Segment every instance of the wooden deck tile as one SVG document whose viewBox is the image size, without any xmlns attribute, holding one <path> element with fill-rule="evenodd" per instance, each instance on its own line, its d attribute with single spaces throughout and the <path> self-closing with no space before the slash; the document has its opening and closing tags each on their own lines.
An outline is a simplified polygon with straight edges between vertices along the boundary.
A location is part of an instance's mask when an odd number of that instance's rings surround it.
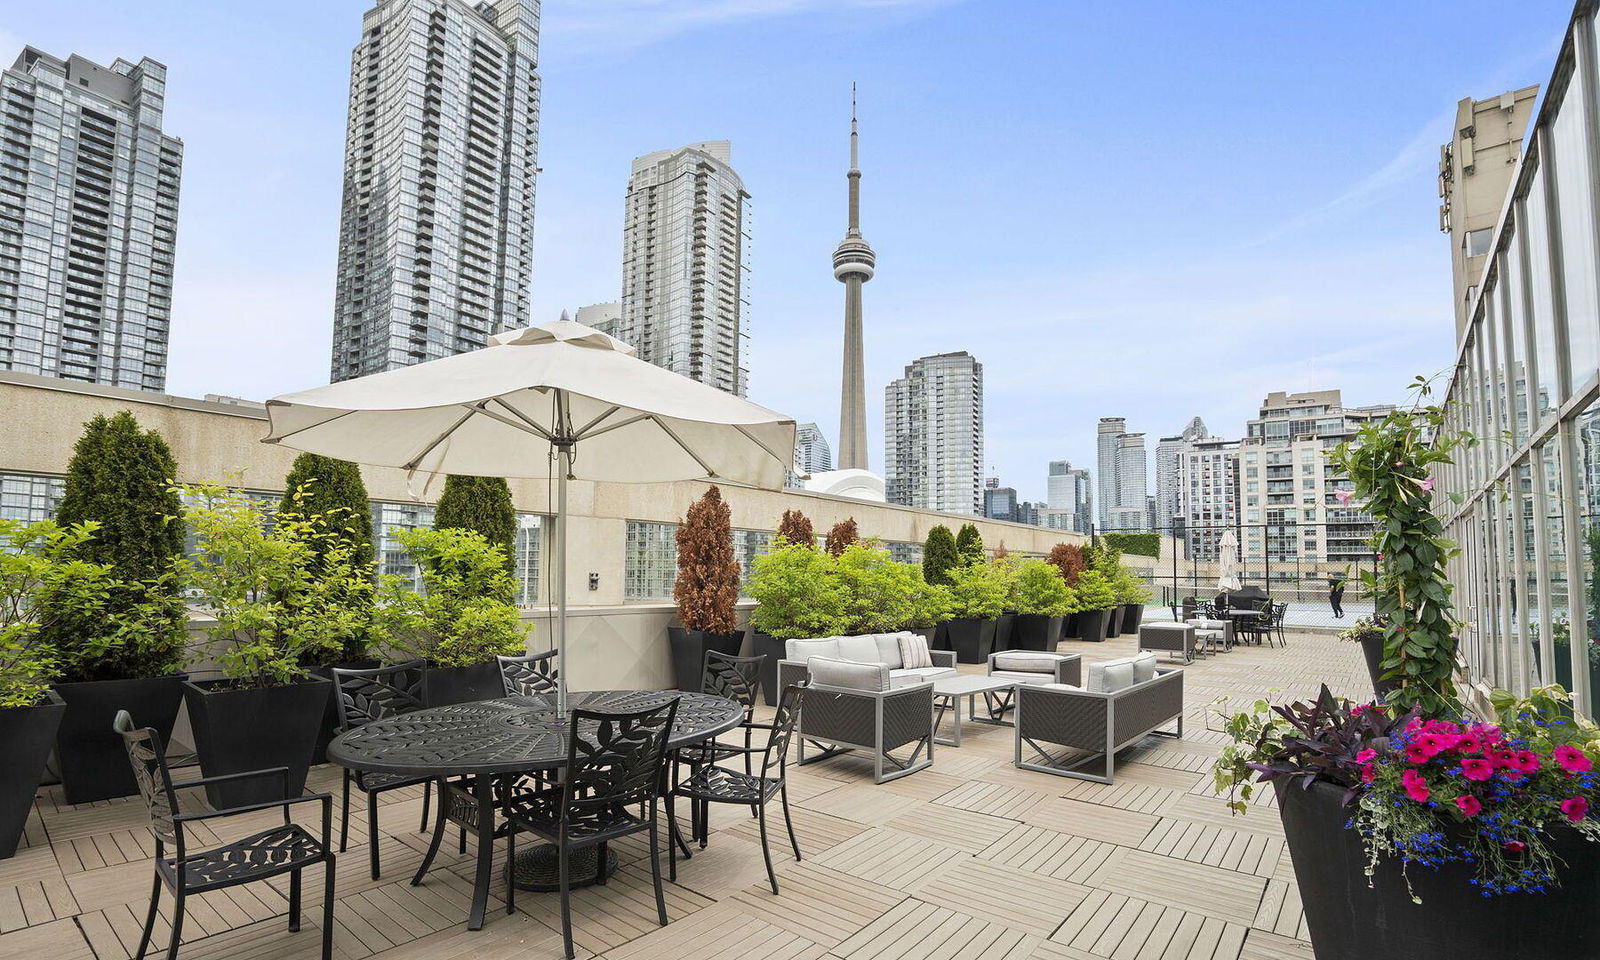
<svg viewBox="0 0 1600 960">
<path fill-rule="evenodd" d="M 936 905 L 909 898 L 834 949 L 833 953 L 844 960 L 1021 960 L 1033 954 L 1039 939 L 998 924 L 976 919 Z"/>
</svg>

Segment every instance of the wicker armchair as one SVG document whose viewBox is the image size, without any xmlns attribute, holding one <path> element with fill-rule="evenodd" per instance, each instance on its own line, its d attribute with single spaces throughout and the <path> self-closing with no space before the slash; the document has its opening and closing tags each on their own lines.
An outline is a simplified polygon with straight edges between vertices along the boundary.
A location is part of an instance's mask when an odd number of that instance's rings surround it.
<svg viewBox="0 0 1600 960">
<path fill-rule="evenodd" d="M 872 751 L 875 783 L 883 783 L 923 770 L 933 763 L 934 734 L 932 681 L 891 688 L 887 664 L 871 664 L 815 657 L 808 660 L 809 686 L 798 723 L 798 764 L 812 763 L 856 749 Z M 807 757 L 808 744 L 822 751 Z"/>
<path fill-rule="evenodd" d="M 1113 783 L 1115 753 L 1151 735 L 1181 738 L 1183 730 L 1183 673 L 1182 669 L 1157 669 L 1151 679 L 1108 692 L 1056 684 L 1018 687 L 1014 763 L 1018 768 L 1103 783 Z M 1062 758 L 1047 747 L 1067 747 L 1078 756 Z M 1103 763 L 1103 774 L 1078 769 L 1098 761 Z M 1175 733 L 1160 729 L 1176 720 Z M 1024 745 L 1036 755 L 1024 760 Z"/>
</svg>

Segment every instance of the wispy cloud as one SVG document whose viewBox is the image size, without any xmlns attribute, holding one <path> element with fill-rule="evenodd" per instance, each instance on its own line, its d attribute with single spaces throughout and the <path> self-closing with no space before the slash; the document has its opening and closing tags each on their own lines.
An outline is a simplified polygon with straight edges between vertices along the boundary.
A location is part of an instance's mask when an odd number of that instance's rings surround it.
<svg viewBox="0 0 1600 960">
<path fill-rule="evenodd" d="M 563 50 L 585 52 L 632 49 L 688 32 L 767 19 L 806 15 L 902 14 L 952 4 L 961 0 L 553 0 L 542 7 L 542 32 L 549 38 L 558 38 Z"/>
</svg>

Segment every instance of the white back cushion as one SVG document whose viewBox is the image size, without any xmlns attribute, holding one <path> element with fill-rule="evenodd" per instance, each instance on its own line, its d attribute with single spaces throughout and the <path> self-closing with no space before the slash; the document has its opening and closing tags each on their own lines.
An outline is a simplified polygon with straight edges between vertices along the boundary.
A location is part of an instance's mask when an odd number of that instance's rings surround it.
<svg viewBox="0 0 1600 960">
<path fill-rule="evenodd" d="M 900 668 L 906 664 L 901 653 L 902 638 L 912 635 L 907 633 L 884 633 L 872 635 L 878 648 L 877 660 L 888 665 L 891 670 Z"/>
<path fill-rule="evenodd" d="M 1132 685 L 1134 681 L 1134 666 L 1130 657 L 1090 664 L 1087 689 L 1092 692 L 1113 693 Z"/>
<path fill-rule="evenodd" d="M 844 636 L 837 639 L 838 650 L 837 657 L 847 660 L 866 663 L 882 662 L 875 635 L 860 635 L 858 636 Z"/>
<path fill-rule="evenodd" d="M 791 639 L 786 641 L 786 659 L 803 662 L 816 656 L 839 658 L 838 637 L 814 639 Z"/>
<path fill-rule="evenodd" d="M 824 657 L 813 657 L 807 661 L 809 675 L 813 685 L 867 691 L 885 691 L 890 689 L 889 667 L 880 663 L 863 663 Z"/>
<path fill-rule="evenodd" d="M 1133 658 L 1134 676 L 1134 683 L 1142 683 L 1154 678 L 1156 669 L 1157 661 L 1156 655 L 1152 652 L 1146 652 Z"/>
</svg>

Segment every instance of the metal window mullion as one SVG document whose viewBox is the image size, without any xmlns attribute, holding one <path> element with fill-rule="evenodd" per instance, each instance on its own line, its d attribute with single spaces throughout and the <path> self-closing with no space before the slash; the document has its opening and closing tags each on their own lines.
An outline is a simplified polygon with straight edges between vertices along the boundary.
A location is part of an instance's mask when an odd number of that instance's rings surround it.
<svg viewBox="0 0 1600 960">
<path fill-rule="evenodd" d="M 1587 594 L 1592 589 L 1585 574 L 1584 555 L 1587 546 L 1582 527 L 1581 508 L 1576 494 L 1581 488 L 1577 476 L 1578 450 L 1577 436 L 1571 421 L 1563 421 L 1559 436 L 1562 451 L 1561 476 L 1564 496 L 1563 523 L 1566 550 L 1569 617 L 1569 652 L 1572 674 L 1571 691 L 1577 711 L 1592 718 L 1595 714 L 1588 665 L 1589 629 L 1587 619 Z"/>
<path fill-rule="evenodd" d="M 1554 651 L 1551 624 L 1552 592 L 1550 588 L 1550 572 L 1547 527 L 1548 510 L 1547 483 L 1544 467 L 1543 451 L 1529 459 L 1533 498 L 1532 533 L 1534 537 L 1535 557 L 1535 572 L 1540 600 L 1538 614 L 1540 662 L 1554 676 Z M 1535 679 L 1531 644 L 1524 655 L 1524 673 L 1531 683 Z M 1545 685 L 1542 676 L 1538 685 Z"/>
</svg>

